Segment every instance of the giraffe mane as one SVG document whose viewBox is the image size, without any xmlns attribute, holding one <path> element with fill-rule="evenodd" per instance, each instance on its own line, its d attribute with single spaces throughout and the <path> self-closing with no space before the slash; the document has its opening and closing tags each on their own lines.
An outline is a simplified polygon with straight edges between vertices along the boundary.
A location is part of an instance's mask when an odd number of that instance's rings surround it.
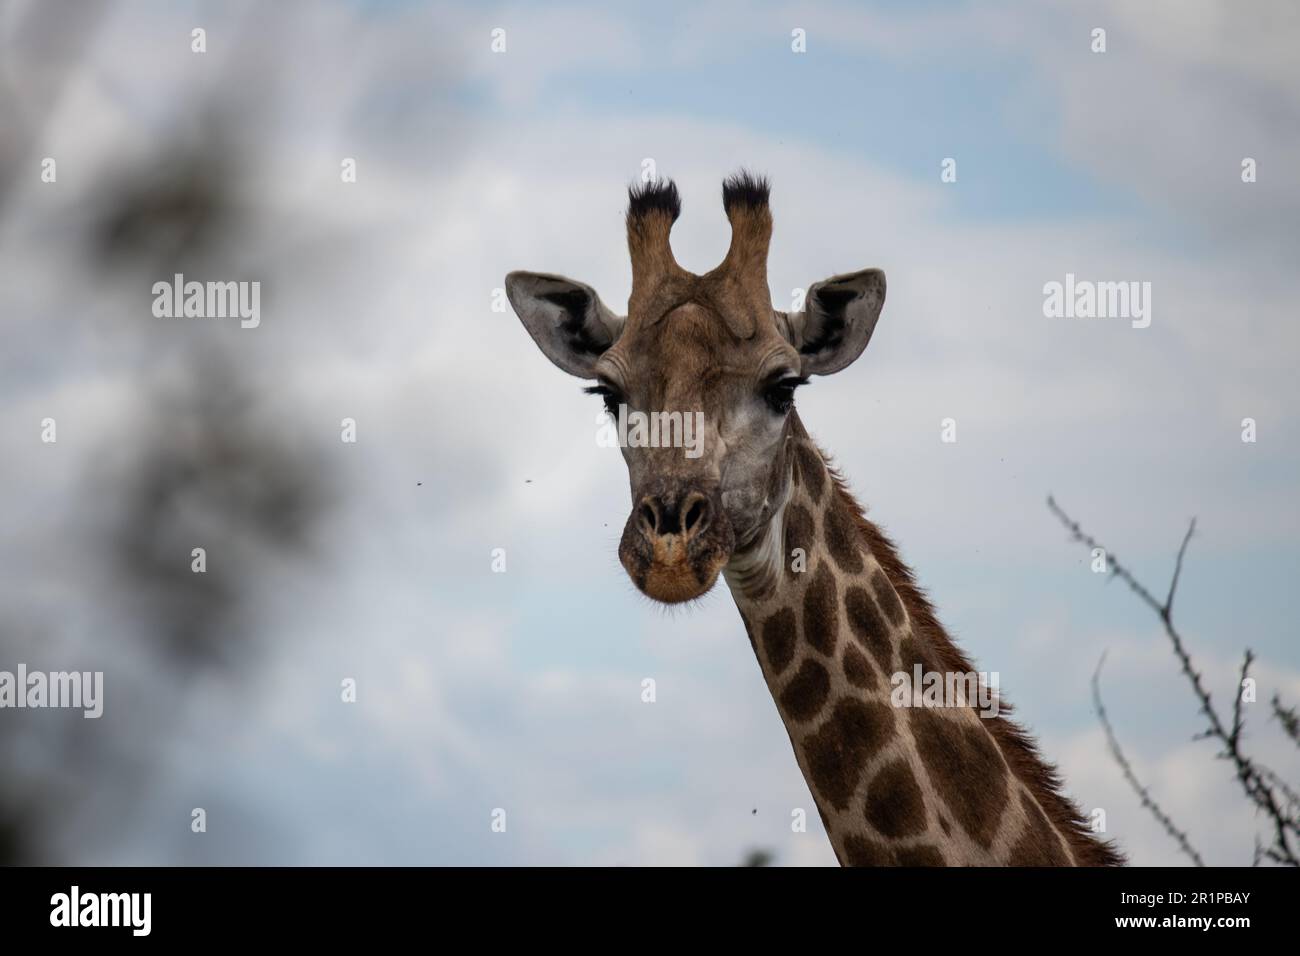
<svg viewBox="0 0 1300 956">
<path fill-rule="evenodd" d="M 1013 774 L 1029 789 L 1051 821 L 1067 840 L 1077 864 L 1083 866 L 1120 866 L 1128 862 L 1112 841 L 1098 838 L 1088 827 L 1086 818 L 1076 803 L 1062 792 L 1063 782 L 1055 765 L 1045 759 L 1024 729 L 1008 717 L 1014 710 L 999 693 L 999 713 L 985 722 Z M 902 561 L 895 546 L 877 525 L 867 518 L 863 508 L 850 492 L 846 480 L 830 462 L 830 457 L 818 447 L 832 479 L 833 492 L 850 513 L 860 535 L 871 553 L 876 557 L 898 594 L 913 624 L 914 634 L 937 654 L 945 671 L 956 673 L 973 673 L 974 667 L 940 624 L 923 588 L 916 581 L 912 569 Z"/>
</svg>

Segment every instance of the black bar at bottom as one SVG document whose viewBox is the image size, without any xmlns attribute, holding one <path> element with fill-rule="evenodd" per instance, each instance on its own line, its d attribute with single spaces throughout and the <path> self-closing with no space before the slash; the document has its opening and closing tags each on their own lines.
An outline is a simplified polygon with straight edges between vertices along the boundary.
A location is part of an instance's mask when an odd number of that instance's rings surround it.
<svg viewBox="0 0 1300 956">
<path fill-rule="evenodd" d="M 1072 870 L 596 869 L 37 868 L 0 870 L 0 921 L 6 942 L 24 940 L 86 944 L 155 940 L 212 944 L 287 941 L 302 944 L 402 942 L 418 931 L 469 932 L 480 942 L 506 939 L 585 941 L 608 946 L 714 937 L 728 941 L 821 931 L 857 935 L 863 944 L 883 938 L 933 939 L 938 946 L 1006 938 L 1033 928 L 1068 937 L 1100 935 L 1179 939 L 1195 934 L 1228 944 L 1257 932 L 1280 934 L 1295 924 L 1300 875 L 1291 870 L 1252 868 Z"/>
</svg>

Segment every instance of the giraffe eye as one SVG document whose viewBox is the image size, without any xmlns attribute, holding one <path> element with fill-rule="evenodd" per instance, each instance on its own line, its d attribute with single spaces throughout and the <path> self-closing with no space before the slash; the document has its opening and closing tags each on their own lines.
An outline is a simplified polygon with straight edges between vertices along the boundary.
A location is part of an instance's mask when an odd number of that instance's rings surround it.
<svg viewBox="0 0 1300 956">
<path fill-rule="evenodd" d="M 793 406 L 795 389 L 809 381 L 806 377 L 786 376 L 771 383 L 764 389 L 763 398 L 774 413 L 782 415 L 787 414 Z"/>
<path fill-rule="evenodd" d="M 623 401 L 622 396 L 607 386 L 599 385 L 584 388 L 583 391 L 587 394 L 599 395 L 602 399 L 607 413 L 613 418 L 617 419 L 619 406 Z"/>
</svg>

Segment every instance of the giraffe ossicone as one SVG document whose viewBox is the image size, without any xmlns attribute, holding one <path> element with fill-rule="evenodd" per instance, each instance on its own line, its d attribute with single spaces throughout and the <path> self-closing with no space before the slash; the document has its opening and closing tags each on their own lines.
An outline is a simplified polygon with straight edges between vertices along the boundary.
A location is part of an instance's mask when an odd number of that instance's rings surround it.
<svg viewBox="0 0 1300 956">
<path fill-rule="evenodd" d="M 1123 861 L 1114 847 L 1091 832 L 1079 808 L 1061 793 L 1059 778 L 1022 730 L 1010 721 L 1005 700 L 990 708 L 987 688 L 943 629 L 894 547 L 865 515 L 809 437 L 794 408 L 794 392 L 812 377 L 840 372 L 864 353 L 885 301 L 885 276 L 878 268 L 835 276 L 809 285 L 801 312 L 774 310 L 766 276 L 773 222 L 767 180 L 742 172 L 725 180 L 721 200 L 733 234 L 722 264 L 700 276 L 684 270 L 673 257 L 669 236 L 682 208 L 676 185 L 666 179 L 631 188 L 626 222 L 633 281 L 626 316 L 611 311 L 590 286 L 552 273 L 511 272 L 506 294 L 535 343 L 561 370 L 591 381 L 611 412 L 695 416 L 704 429 L 693 456 L 671 442 L 619 443 L 629 471 L 632 506 L 618 547 L 619 559 L 637 588 L 655 600 L 673 604 L 698 598 L 725 578 L 837 857 L 847 865 L 1114 865 Z M 891 700 L 896 675 L 933 674 L 974 680 L 942 706 L 897 706 Z"/>
</svg>

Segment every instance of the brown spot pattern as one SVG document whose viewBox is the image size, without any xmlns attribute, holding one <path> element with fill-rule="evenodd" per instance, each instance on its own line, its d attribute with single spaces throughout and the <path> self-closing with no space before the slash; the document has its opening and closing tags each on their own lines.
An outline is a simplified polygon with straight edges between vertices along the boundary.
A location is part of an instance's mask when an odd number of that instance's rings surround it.
<svg viewBox="0 0 1300 956">
<path fill-rule="evenodd" d="M 919 834 L 927 828 L 927 815 L 921 791 L 907 762 L 900 759 L 887 764 L 869 781 L 864 810 L 866 820 L 882 835 L 893 838 Z"/>
<path fill-rule="evenodd" d="M 899 597 L 896 591 L 882 570 L 877 568 L 872 577 L 872 586 L 875 592 L 877 600 L 892 624 L 899 626 L 903 623 L 905 612 Z"/>
<path fill-rule="evenodd" d="M 796 641 L 796 620 L 794 612 L 788 608 L 782 608 L 770 616 L 763 625 L 761 638 L 768 661 L 776 674 L 783 672 L 793 659 Z"/>
<path fill-rule="evenodd" d="M 893 865 L 893 855 L 889 849 L 882 844 L 870 839 L 856 835 L 849 835 L 844 842 L 845 861 L 846 865 L 856 867 L 876 867 Z"/>
<path fill-rule="evenodd" d="M 818 714 L 825 704 L 830 692 L 830 679 L 826 668 L 815 659 L 806 659 L 780 696 L 781 705 L 793 720 L 802 722 L 810 719 Z"/>
<path fill-rule="evenodd" d="M 1011 720 L 1000 718 L 982 723 L 1010 764 L 1016 777 L 1023 781 L 1057 832 L 1064 838 L 1067 849 L 1078 865 L 1117 866 L 1125 864 L 1124 856 L 1111 842 L 1102 840 L 1087 828 L 1077 805 L 1060 792 L 1061 785 L 1052 767 L 1041 758 L 1029 736 Z M 936 618 L 934 610 L 913 580 L 912 572 L 901 559 L 894 545 L 879 527 L 861 515 L 858 505 L 841 485 L 831 482 L 831 494 L 855 515 L 865 551 L 879 562 L 905 610 L 905 618 L 915 633 L 926 636 L 928 644 L 938 656 L 944 670 L 969 671 L 971 667 Z"/>
<path fill-rule="evenodd" d="M 869 661 L 854 644 L 846 642 L 842 658 L 843 673 L 850 684 L 856 687 L 866 689 L 874 688 L 877 684 L 877 677 Z"/>
<path fill-rule="evenodd" d="M 840 503 L 832 503 L 823 514 L 823 534 L 828 550 L 838 566 L 844 571 L 851 574 L 861 573 L 865 566 L 861 542 L 857 526 L 851 514 Z"/>
<path fill-rule="evenodd" d="M 805 488 L 814 503 L 819 503 L 827 482 L 826 470 L 818 452 L 808 444 L 801 442 L 794 444 L 794 452 L 800 484 Z"/>
<path fill-rule="evenodd" d="M 793 480 L 793 473 L 788 455 L 782 454 L 774 458 L 768 473 L 767 488 L 767 493 L 769 500 L 776 501 L 782 497 L 787 480 Z"/>
<path fill-rule="evenodd" d="M 887 672 L 892 668 L 892 650 L 886 625 L 872 598 L 863 588 L 852 586 L 846 592 L 845 601 L 848 621 L 853 634 L 870 654 L 882 671 Z"/>
<path fill-rule="evenodd" d="M 815 540 L 815 521 L 811 512 L 800 504 L 791 502 L 787 507 L 784 516 L 784 541 L 785 549 L 783 558 L 787 574 L 792 575 L 805 573 L 811 569 L 811 557 Z M 802 548 L 804 556 L 803 571 L 796 571 L 793 566 L 794 562 L 793 552 L 797 548 Z"/>
<path fill-rule="evenodd" d="M 803 606 L 804 635 L 809 644 L 827 656 L 834 654 L 838 631 L 837 597 L 834 577 L 824 562 L 813 575 L 804 593 Z"/>
<path fill-rule="evenodd" d="M 856 867 L 879 867 L 890 866 L 913 867 L 941 867 L 946 865 L 942 854 L 937 848 L 930 846 L 921 846 L 893 849 L 871 839 L 857 835 L 849 835 L 844 842 L 845 865 Z"/>
<path fill-rule="evenodd" d="M 971 838 L 987 849 L 991 844 L 1008 797 L 1007 773 L 991 735 L 982 727 L 964 724 L 923 707 L 909 710 L 910 721 L 919 754 L 941 799 Z"/>
<path fill-rule="evenodd" d="M 908 848 L 901 848 L 896 851 L 897 866 L 905 867 L 942 867 L 946 865 L 943 855 L 935 846 L 917 846 Z"/>
<path fill-rule="evenodd" d="M 1057 835 L 1052 829 L 1039 805 L 1023 791 L 1020 795 L 1020 802 L 1027 819 L 1025 830 L 1012 848 L 1008 862 L 1012 866 L 1069 866 L 1070 862 Z"/>
<path fill-rule="evenodd" d="M 894 715 L 891 708 L 885 704 L 844 698 L 837 703 L 832 714 L 804 744 L 804 752 L 811 781 L 824 800 L 838 810 L 846 809 L 857 787 L 866 763 L 886 742 L 894 726 Z"/>
<path fill-rule="evenodd" d="M 899 646 L 900 668 L 908 674 L 909 679 L 914 676 L 914 665 L 918 664 L 922 666 L 923 674 L 942 671 L 933 658 L 918 640 L 909 635 L 901 640 Z"/>
</svg>

